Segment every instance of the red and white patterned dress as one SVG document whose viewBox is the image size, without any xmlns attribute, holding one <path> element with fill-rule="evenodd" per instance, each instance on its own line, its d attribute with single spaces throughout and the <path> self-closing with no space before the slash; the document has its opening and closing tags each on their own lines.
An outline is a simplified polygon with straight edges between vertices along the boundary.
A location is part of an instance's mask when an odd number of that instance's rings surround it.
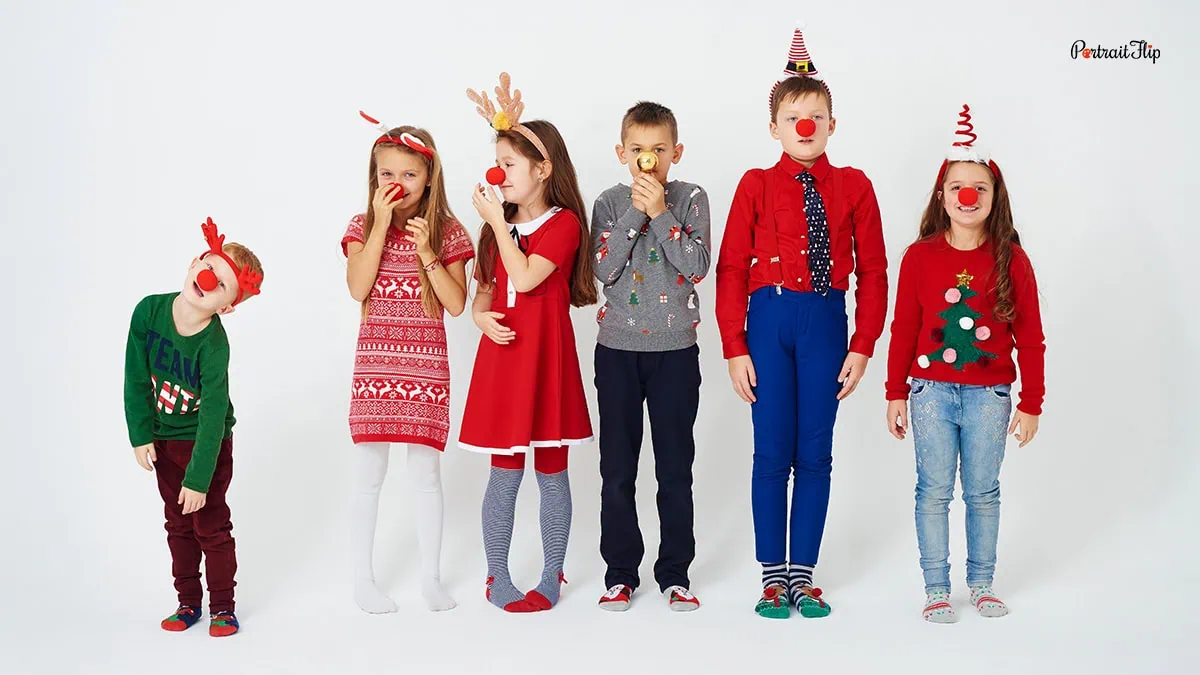
<svg viewBox="0 0 1200 675">
<path fill-rule="evenodd" d="M 553 262 L 557 268 L 537 287 L 528 292 L 518 292 L 510 281 L 502 261 L 497 255 L 491 310 L 506 315 L 499 322 L 516 332 L 510 344 L 498 345 L 485 335 L 480 339 L 458 443 L 465 450 L 496 455 L 512 455 L 540 447 L 572 446 L 590 442 L 593 436 L 570 317 L 570 281 L 581 240 L 580 222 L 571 211 L 554 208 L 534 221 L 514 225 L 526 255 L 539 255 Z"/>
<path fill-rule="evenodd" d="M 442 315 L 433 320 L 427 316 L 422 305 L 416 245 L 406 240 L 399 228 L 389 227 L 375 283 L 370 294 L 367 315 L 360 325 L 353 376 L 349 420 L 353 442 L 413 442 L 444 450 L 449 430 L 450 380 L 446 334 Z M 443 222 L 443 247 L 441 261 L 444 266 L 474 258 L 474 252 L 468 232 L 456 220 Z M 353 241 L 364 243 L 363 230 L 365 216 L 361 213 L 351 220 L 341 242 L 343 254 L 347 255 L 347 244 Z"/>
</svg>

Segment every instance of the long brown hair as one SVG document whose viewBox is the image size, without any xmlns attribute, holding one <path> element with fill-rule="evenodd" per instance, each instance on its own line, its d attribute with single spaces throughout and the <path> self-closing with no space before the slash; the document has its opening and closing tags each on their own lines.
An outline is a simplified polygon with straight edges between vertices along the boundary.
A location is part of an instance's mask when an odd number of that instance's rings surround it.
<svg viewBox="0 0 1200 675">
<path fill-rule="evenodd" d="M 986 241 L 990 246 L 995 261 L 992 278 L 996 300 L 994 310 L 995 319 L 1002 322 L 1011 322 L 1015 315 L 1015 303 L 1010 272 L 1013 244 L 1020 245 L 1020 237 L 1014 225 L 1009 195 L 1002 173 L 997 169 L 993 177 L 994 192 L 991 209 L 984 228 Z M 921 219 L 918 241 L 923 241 L 942 236 L 950 229 L 950 220 L 941 197 L 945 184 L 937 184 L 931 193 L 930 200 Z M 949 173 L 949 167 L 960 162 L 950 162 L 945 173 Z"/>
<path fill-rule="evenodd" d="M 577 218 L 581 231 L 580 242 L 570 283 L 571 304 L 577 308 L 597 303 L 590 232 L 588 227 L 586 209 L 579 187 L 576 173 L 561 135 L 552 123 L 540 119 L 521 123 L 532 131 L 547 148 L 552 166 L 549 182 L 545 191 L 545 199 L 549 206 L 571 211 Z M 476 281 L 483 284 L 492 284 L 498 252 L 494 232 L 489 224 L 485 223 L 481 226 L 475 272 Z M 544 160 L 537 148 L 521 134 L 513 131 L 497 132 L 496 141 L 506 140 L 524 157 L 536 164 Z M 511 223 L 518 209 L 517 204 L 505 203 L 504 208 L 505 220 Z"/>
<path fill-rule="evenodd" d="M 379 143 L 372 148 L 369 165 L 368 206 L 363 227 L 363 239 L 368 240 L 374 225 L 374 209 L 370 206 L 378 188 L 377 167 L 377 153 L 382 148 L 394 148 L 423 159 L 427 167 L 429 183 L 416 210 L 429 223 L 430 237 L 430 246 L 439 260 L 443 250 L 443 226 L 446 221 L 455 219 L 447 199 L 440 158 L 431 134 L 424 129 L 412 126 L 400 126 L 389 130 L 388 135 L 399 138 L 404 132 L 415 136 L 427 147 L 435 151 L 431 160 L 405 145 L 387 142 Z M 435 318 L 441 316 L 442 306 L 424 269 L 418 264 L 418 273 L 422 291 L 422 305 L 428 317 Z M 369 295 L 363 304 L 364 317 L 370 300 Z"/>
</svg>

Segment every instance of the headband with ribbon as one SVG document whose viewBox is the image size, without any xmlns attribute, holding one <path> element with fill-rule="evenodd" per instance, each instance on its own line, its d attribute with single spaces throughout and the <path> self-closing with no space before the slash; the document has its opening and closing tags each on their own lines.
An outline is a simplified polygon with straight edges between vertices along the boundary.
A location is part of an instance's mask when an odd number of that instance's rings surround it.
<svg viewBox="0 0 1200 675">
<path fill-rule="evenodd" d="M 516 131 L 529 141 L 541 154 L 544 159 L 549 159 L 549 151 L 533 131 L 519 122 L 524 109 L 520 89 L 510 92 L 511 79 L 508 73 L 502 72 L 499 77 L 499 85 L 494 89 L 500 110 L 495 109 L 486 92 L 481 94 L 467 88 L 467 97 L 476 104 L 478 114 L 486 120 L 495 131 Z"/>
<path fill-rule="evenodd" d="M 238 289 L 238 295 L 233 305 L 240 303 L 245 297 L 259 294 L 263 275 L 252 271 L 249 266 L 241 267 L 229 256 L 223 250 L 225 236 L 218 234 L 217 226 L 209 216 L 204 224 L 202 222 L 202 231 L 209 249 L 200 256 L 201 260 L 211 254 L 218 256 L 226 262 L 237 277 Z M 197 273 L 196 282 L 202 291 L 210 292 L 218 288 L 219 280 L 214 272 L 206 268 Z"/>
<path fill-rule="evenodd" d="M 426 146 L 421 140 L 411 133 L 406 132 L 394 137 L 387 126 L 360 110 L 359 114 L 365 120 L 382 131 L 382 135 L 375 140 L 375 145 L 385 142 L 406 146 L 420 154 L 428 160 L 432 161 L 434 157 L 434 150 Z"/>
</svg>

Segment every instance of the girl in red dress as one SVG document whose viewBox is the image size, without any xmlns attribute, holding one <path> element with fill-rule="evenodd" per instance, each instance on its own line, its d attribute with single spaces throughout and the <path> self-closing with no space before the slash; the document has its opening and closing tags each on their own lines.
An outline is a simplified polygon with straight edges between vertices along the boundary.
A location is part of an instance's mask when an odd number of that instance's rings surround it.
<svg viewBox="0 0 1200 675">
<path fill-rule="evenodd" d="M 380 490 L 386 474 L 391 443 L 407 444 L 408 479 L 415 493 L 418 542 L 422 561 L 422 593 L 431 611 L 450 610 L 456 604 L 439 583 L 443 509 L 440 473 L 440 452 L 444 449 L 449 429 L 449 371 L 443 310 L 456 317 L 463 312 L 466 300 L 466 261 L 474 257 L 470 237 L 447 206 L 440 159 L 429 132 L 406 125 L 392 129 L 379 125 L 382 133 L 372 148 L 369 171 L 369 211 L 352 218 L 341 243 L 348 260 L 347 281 L 351 295 L 363 305 L 353 377 L 349 422 L 356 449 L 355 491 L 351 527 L 356 603 L 368 613 L 395 612 L 396 604 L 375 586 L 372 559 Z"/>
<path fill-rule="evenodd" d="M 567 447 L 592 441 L 592 430 L 582 383 L 569 310 L 597 302 L 585 208 L 568 152 L 558 130 L 546 120 L 520 124 L 520 90 L 510 96 L 508 74 L 502 74 L 497 94 L 501 108 L 498 112 L 486 96 L 468 93 L 497 133 L 496 168 L 489 171 L 489 182 L 500 186 L 500 192 L 476 185 L 472 201 L 484 221 L 475 276 L 479 288 L 472 305 L 474 320 L 483 332 L 474 367 L 459 443 L 463 449 L 492 455 L 492 467 L 483 506 L 483 532 L 488 561 L 487 597 L 492 604 L 514 613 L 549 609 L 557 602 L 571 519 L 571 502 L 567 468 Z M 508 560 L 517 494 L 524 473 L 526 453 L 531 451 L 540 492 L 540 519 L 545 565 L 539 585 L 527 594 L 519 592 L 510 578 Z"/>
</svg>

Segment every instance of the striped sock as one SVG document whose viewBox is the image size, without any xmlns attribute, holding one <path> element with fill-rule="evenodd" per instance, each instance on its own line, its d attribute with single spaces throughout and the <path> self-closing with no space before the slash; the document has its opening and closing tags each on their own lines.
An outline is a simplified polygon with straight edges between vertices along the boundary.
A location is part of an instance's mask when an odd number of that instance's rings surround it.
<svg viewBox="0 0 1200 675">
<path fill-rule="evenodd" d="M 764 589 L 774 585 L 779 585 L 785 588 L 788 586 L 788 578 L 787 563 L 762 563 L 762 584 Z"/>
<path fill-rule="evenodd" d="M 793 605 L 798 607 L 803 596 L 801 589 L 807 587 L 811 588 L 813 585 L 813 578 L 814 566 L 806 565 L 790 564 L 788 567 L 788 584 Z"/>
<path fill-rule="evenodd" d="M 482 507 L 483 535 L 488 567 L 487 599 L 494 605 L 505 610 L 514 603 L 524 604 L 524 597 L 512 583 L 508 565 L 509 552 L 513 530 L 517 494 L 524 474 L 524 470 L 511 470 L 492 467 Z"/>
<path fill-rule="evenodd" d="M 989 618 L 995 618 L 1004 616 L 1009 613 L 1009 609 L 1000 599 L 996 597 L 990 585 L 977 585 L 970 587 L 972 602 L 981 616 Z"/>
<path fill-rule="evenodd" d="M 540 495 L 540 523 L 545 565 L 541 581 L 538 587 L 525 596 L 527 600 L 539 609 L 550 609 L 559 601 L 560 585 L 564 581 L 563 568 L 570 531 L 572 515 L 572 505 L 568 473 L 564 470 L 553 474 L 536 472 Z"/>
<path fill-rule="evenodd" d="M 924 619 L 932 623 L 948 624 L 956 622 L 958 618 L 950 602 L 949 592 L 944 590 L 934 590 L 926 594 L 926 604 L 922 614 Z"/>
</svg>

